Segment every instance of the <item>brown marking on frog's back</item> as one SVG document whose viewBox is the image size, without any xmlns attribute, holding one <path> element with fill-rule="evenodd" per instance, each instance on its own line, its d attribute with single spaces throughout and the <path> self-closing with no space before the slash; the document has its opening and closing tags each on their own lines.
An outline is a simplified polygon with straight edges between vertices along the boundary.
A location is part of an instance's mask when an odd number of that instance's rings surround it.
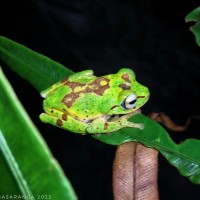
<svg viewBox="0 0 200 200">
<path fill-rule="evenodd" d="M 68 81 L 64 84 L 66 85 L 72 89 L 73 92 L 75 88 L 78 87 L 83 87 L 87 84 L 83 84 L 78 82 L 72 82 Z"/>
<path fill-rule="evenodd" d="M 107 89 L 110 88 L 109 84 L 110 80 L 104 77 L 102 77 L 95 79 L 95 80 L 88 84 L 84 84 L 77 82 L 72 82 L 68 81 L 64 84 L 69 87 L 70 87 L 72 91 L 69 94 L 65 95 L 62 101 L 69 109 L 73 104 L 79 97 L 81 93 L 94 93 L 100 96 L 102 96 Z M 76 88 L 79 88 L 78 87 L 83 89 L 75 93 Z"/>
<path fill-rule="evenodd" d="M 124 90 L 130 90 L 132 88 L 130 86 L 124 83 L 120 84 L 119 87 L 120 87 Z"/>
<path fill-rule="evenodd" d="M 62 101 L 62 103 L 63 103 L 69 108 L 70 108 L 78 97 L 79 97 L 80 93 L 81 92 L 74 93 L 76 92 L 72 92 L 68 94 L 64 96 L 64 97 Z"/>
<path fill-rule="evenodd" d="M 131 83 L 129 82 L 131 82 L 130 77 L 130 75 L 126 73 L 121 76 L 122 78 L 123 79 L 127 82 Z"/>
<path fill-rule="evenodd" d="M 106 78 L 102 77 L 96 79 L 94 79 L 96 80 L 92 82 L 88 85 L 90 86 L 86 88 L 86 93 L 90 93 L 93 92 L 100 96 L 102 96 L 104 94 L 105 90 L 109 88 L 110 87 L 109 84 L 110 80 Z M 103 82 L 105 82 L 103 86 L 101 83 Z M 90 88 L 91 86 L 91 90 Z"/>
</svg>

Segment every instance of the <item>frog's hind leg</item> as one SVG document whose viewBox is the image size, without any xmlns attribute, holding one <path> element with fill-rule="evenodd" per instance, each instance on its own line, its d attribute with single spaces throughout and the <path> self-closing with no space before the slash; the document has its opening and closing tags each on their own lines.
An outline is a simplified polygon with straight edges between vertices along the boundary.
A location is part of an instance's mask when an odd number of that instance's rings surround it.
<svg viewBox="0 0 200 200">
<path fill-rule="evenodd" d="M 86 134 L 86 130 L 88 126 L 88 124 L 80 121 L 62 112 L 57 110 L 52 109 L 44 112 L 47 112 L 45 113 L 40 114 L 40 118 L 42 122 L 51 124 L 59 127 L 72 132 L 77 133 Z"/>
</svg>

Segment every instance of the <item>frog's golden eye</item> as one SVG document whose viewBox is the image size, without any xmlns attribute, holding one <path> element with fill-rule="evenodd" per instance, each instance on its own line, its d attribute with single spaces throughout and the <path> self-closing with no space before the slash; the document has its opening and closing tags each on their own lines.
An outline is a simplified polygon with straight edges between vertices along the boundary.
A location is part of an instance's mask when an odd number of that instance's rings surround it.
<svg viewBox="0 0 200 200">
<path fill-rule="evenodd" d="M 131 94 L 125 98 L 121 105 L 123 108 L 128 109 L 134 108 L 136 106 L 136 102 L 137 98 L 135 94 Z"/>
</svg>

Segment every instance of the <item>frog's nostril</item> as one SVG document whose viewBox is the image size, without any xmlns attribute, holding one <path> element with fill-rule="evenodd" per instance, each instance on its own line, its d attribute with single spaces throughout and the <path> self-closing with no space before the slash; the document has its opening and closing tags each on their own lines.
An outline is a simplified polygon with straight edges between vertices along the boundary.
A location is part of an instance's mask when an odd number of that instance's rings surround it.
<svg viewBox="0 0 200 200">
<path fill-rule="evenodd" d="M 145 96 L 137 96 L 137 99 L 141 98 L 145 98 Z"/>
<path fill-rule="evenodd" d="M 143 91 L 139 93 L 139 96 L 138 94 L 137 99 L 148 98 L 149 98 L 150 94 L 150 93 L 148 89 L 149 88 L 144 87 Z"/>
</svg>

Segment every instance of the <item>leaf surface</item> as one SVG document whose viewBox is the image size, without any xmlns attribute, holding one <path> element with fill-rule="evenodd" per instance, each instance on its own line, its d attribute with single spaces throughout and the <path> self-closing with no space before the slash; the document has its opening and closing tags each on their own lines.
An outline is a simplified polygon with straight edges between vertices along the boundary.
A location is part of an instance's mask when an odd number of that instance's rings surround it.
<svg viewBox="0 0 200 200">
<path fill-rule="evenodd" d="M 113 145 L 119 145 L 128 142 L 136 141 L 141 143 L 148 147 L 156 149 L 160 151 L 166 158 L 170 163 L 178 169 L 181 174 L 189 178 L 192 182 L 200 184 L 200 140 L 189 139 L 184 142 L 180 144 L 174 143 L 164 128 L 163 128 L 157 123 L 148 118 L 141 114 L 137 114 L 129 120 L 138 123 L 142 123 L 146 126 L 143 130 L 132 128 L 124 128 L 118 131 L 107 134 L 103 134 L 100 136 L 92 136 L 96 139 L 108 144 Z M 53 83 L 57 82 L 62 78 L 71 74 L 68 69 L 54 63 L 51 59 L 45 66 L 46 74 L 50 75 L 46 81 L 45 86 L 49 87 Z M 42 82 L 43 74 L 40 74 L 40 76 L 36 76 L 36 73 L 30 76 L 28 72 L 26 74 L 26 79 L 33 84 L 33 86 L 40 92 L 44 85 L 40 85 Z M 37 63 L 37 59 L 39 59 L 41 63 L 46 62 L 46 57 L 41 57 L 41 55 L 31 51 L 31 53 L 26 55 L 30 56 L 33 52 L 33 63 Z M 0 57 L 5 57 L 5 63 L 7 58 L 12 60 L 12 57 L 1 55 L 10 51 L 14 53 L 12 49 L 12 41 L 8 41 L 10 45 L 7 51 L 0 51 Z M 21 77 L 21 74 L 28 63 L 26 63 L 27 58 L 22 57 L 17 59 L 22 59 L 24 64 L 22 68 L 15 70 Z M 58 70 L 63 72 L 62 76 L 55 76 Z M 39 82 L 37 84 L 31 80 L 35 79 Z M 26 47 L 23 47 L 23 51 L 26 51 Z M 44 67 L 43 63 L 40 68 Z M 0 41 L 0 49 L 2 49 L 1 45 Z M 16 47 L 16 43 L 14 43 L 15 49 Z M 14 61 L 10 62 L 14 65 Z M 32 69 L 29 70 L 32 71 Z M 42 71 L 44 70 L 40 69 Z"/>
<path fill-rule="evenodd" d="M 146 126 L 143 130 L 131 128 L 124 128 L 120 130 L 115 132 L 109 133 L 109 135 L 103 134 L 100 136 L 92 136 L 99 140 L 108 144 L 114 145 L 118 145 L 122 144 L 126 142 L 131 142 L 136 141 L 141 143 L 148 147 L 156 149 L 160 151 L 160 153 L 166 157 L 169 163 L 176 167 L 182 175 L 188 177 L 191 181 L 195 183 L 200 184 L 200 141 L 193 139 L 186 139 L 183 143 L 179 144 L 174 143 L 172 139 L 169 136 L 165 129 L 157 123 L 148 118 L 141 114 L 137 114 L 130 119 L 130 121 L 138 123 L 142 123 Z"/>
<path fill-rule="evenodd" d="M 195 9 L 187 15 L 185 19 L 186 23 L 192 24 L 191 25 L 190 30 L 192 31 L 195 36 L 196 40 L 196 42 L 200 47 L 200 7 L 199 7 Z"/>
<path fill-rule="evenodd" d="M 63 172 L 49 151 L 47 146 L 41 137 L 38 131 L 19 102 L 13 90 L 4 75 L 0 68 L 0 92 L 1 96 L 0 103 L 0 166 L 0 194 L 19 194 L 27 196 L 32 196 L 36 199 L 46 194 L 46 198 L 49 198 L 57 200 L 63 199 L 76 200 L 76 196 L 70 183 L 64 175 Z"/>
<path fill-rule="evenodd" d="M 28 48 L 9 39 L 4 37 L 0 36 L 0 57 L 11 69 L 17 73 L 23 78 L 27 80 L 40 92 L 45 89 L 52 85 L 56 80 L 60 80 L 66 77 L 66 73 L 68 76 L 73 73 L 72 71 L 66 68 L 58 62 L 54 61 L 51 59 Z"/>
</svg>

